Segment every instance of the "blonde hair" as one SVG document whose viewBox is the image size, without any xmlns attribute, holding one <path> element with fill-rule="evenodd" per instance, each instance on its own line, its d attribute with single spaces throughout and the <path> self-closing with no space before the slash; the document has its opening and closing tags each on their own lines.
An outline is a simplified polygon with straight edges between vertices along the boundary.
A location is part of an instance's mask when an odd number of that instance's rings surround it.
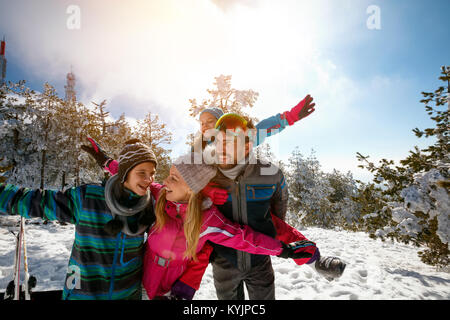
<svg viewBox="0 0 450 320">
<path fill-rule="evenodd" d="M 184 222 L 183 222 L 187 248 L 184 254 L 184 258 L 191 258 L 197 261 L 196 253 L 198 244 L 203 215 L 202 206 L 203 197 L 201 193 L 194 193 L 192 192 L 190 196 Z M 156 204 L 156 208 L 155 212 L 156 218 L 155 227 L 158 232 L 161 232 L 167 221 L 167 214 L 165 211 L 166 201 L 166 192 L 164 188 L 161 192 Z"/>
</svg>

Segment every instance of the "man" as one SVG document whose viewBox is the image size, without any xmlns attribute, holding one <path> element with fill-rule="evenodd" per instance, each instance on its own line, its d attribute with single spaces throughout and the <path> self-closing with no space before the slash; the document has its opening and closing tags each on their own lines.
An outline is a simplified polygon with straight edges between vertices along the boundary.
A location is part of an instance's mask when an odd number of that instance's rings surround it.
<svg viewBox="0 0 450 320">
<path fill-rule="evenodd" d="M 212 181 L 229 191 L 229 197 L 227 202 L 217 207 L 228 218 L 239 223 L 248 225 L 255 230 L 274 237 L 280 237 L 281 228 L 276 221 L 284 220 L 287 209 L 288 191 L 283 173 L 278 167 L 262 159 L 257 159 L 252 151 L 253 141 L 259 135 L 253 131 L 253 124 L 237 114 L 225 114 L 217 122 L 215 127 L 220 131 L 216 134 L 216 150 L 205 149 L 205 152 L 213 152 L 220 172 Z M 255 255 L 214 244 L 214 250 L 212 255 L 213 275 L 218 298 L 222 300 L 244 299 L 243 282 L 247 288 L 249 298 L 253 300 L 264 300 L 275 299 L 274 274 L 270 256 Z M 321 257 L 318 249 L 302 235 L 298 233 L 299 238 L 305 240 L 303 250 L 315 253 L 310 259 L 298 262 L 298 264 L 306 263 L 330 281 L 341 276 L 345 268 L 345 264 L 337 257 Z M 297 231 L 285 229 L 286 232 Z"/>
<path fill-rule="evenodd" d="M 282 172 L 276 167 L 272 175 L 263 175 L 264 169 L 268 169 L 272 164 L 263 164 L 260 159 L 255 159 L 252 151 L 252 143 L 248 135 L 248 129 L 254 128 L 252 124 L 238 115 L 229 114 L 224 116 L 216 123 L 216 128 L 220 130 L 216 138 L 216 159 L 218 160 L 219 174 L 212 180 L 229 191 L 229 201 L 217 207 L 228 218 L 239 223 L 248 225 L 255 230 L 273 237 L 277 236 L 270 212 L 284 221 L 287 208 L 288 194 L 284 177 Z M 214 244 L 214 252 L 212 261 L 214 281 L 218 298 L 227 300 L 242 299 L 241 283 L 245 282 L 250 299 L 266 300 L 275 299 L 274 276 L 270 256 L 248 254 L 244 252 Z"/>
</svg>

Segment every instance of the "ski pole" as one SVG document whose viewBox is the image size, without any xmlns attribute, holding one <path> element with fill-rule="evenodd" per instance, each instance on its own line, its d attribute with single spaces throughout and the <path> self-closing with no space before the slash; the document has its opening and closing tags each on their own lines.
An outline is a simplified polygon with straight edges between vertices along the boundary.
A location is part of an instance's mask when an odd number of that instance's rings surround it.
<svg viewBox="0 0 450 320">
<path fill-rule="evenodd" d="M 14 235 L 15 239 L 16 246 L 15 247 L 14 264 L 13 279 L 8 284 L 7 289 L 5 293 L 4 299 L 7 300 L 13 299 L 15 295 L 15 289 L 17 268 L 18 258 L 18 241 L 19 235 L 17 232 L 17 236 L 11 229 L 10 232 Z"/>
<path fill-rule="evenodd" d="M 25 277 L 23 287 L 24 285 L 25 296 L 25 300 L 31 300 L 29 289 L 29 280 L 30 278 L 28 270 L 27 254 L 25 236 L 25 222 L 23 225 L 23 236 L 22 234 L 23 242 L 23 247 L 24 265 L 24 269 Z M 24 219 L 23 216 L 22 219 Z"/>
<path fill-rule="evenodd" d="M 16 264 L 14 282 L 15 280 L 15 287 L 14 300 L 20 300 L 20 272 L 21 252 L 21 248 L 23 236 L 23 222 L 24 218 L 22 217 L 21 217 L 18 237 L 17 244 L 16 249 L 17 247 L 16 254 Z"/>
</svg>

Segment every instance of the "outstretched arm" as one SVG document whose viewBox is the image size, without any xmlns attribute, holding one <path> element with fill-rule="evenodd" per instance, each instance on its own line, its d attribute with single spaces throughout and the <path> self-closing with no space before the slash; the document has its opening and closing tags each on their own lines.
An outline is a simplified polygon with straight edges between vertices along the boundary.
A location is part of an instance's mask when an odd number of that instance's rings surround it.
<svg viewBox="0 0 450 320">
<path fill-rule="evenodd" d="M 209 210 L 204 213 L 204 219 L 199 237 L 199 247 L 207 240 L 218 244 L 254 254 L 273 255 L 285 258 L 290 258 L 294 259 L 307 258 L 313 256 L 308 252 L 300 251 L 297 243 L 287 245 L 282 242 L 264 234 L 254 230 L 247 225 L 241 225 L 228 219 L 214 206 Z"/>
<path fill-rule="evenodd" d="M 256 232 L 247 225 L 241 225 L 226 218 L 216 207 L 213 207 L 204 214 L 205 218 L 201 230 L 199 238 L 199 245 L 201 245 L 207 240 L 212 242 L 218 244 L 254 254 L 273 255 L 279 255 L 283 250 L 282 242 L 262 233 Z"/>
<path fill-rule="evenodd" d="M 101 169 L 108 172 L 112 175 L 115 175 L 118 171 L 118 162 L 107 155 L 103 149 L 100 146 L 93 138 L 87 136 L 87 140 L 90 142 L 90 146 L 84 146 L 86 145 L 81 146 L 82 150 L 83 150 L 93 157 L 98 165 Z"/>
<path fill-rule="evenodd" d="M 92 156 L 96 161 L 99 166 L 104 170 L 108 172 L 112 175 L 115 175 L 118 171 L 118 161 L 111 158 L 103 151 L 98 143 L 92 138 L 88 137 L 88 139 L 92 146 L 82 146 L 82 149 Z M 202 191 L 203 194 L 211 199 L 214 204 L 219 205 L 224 204 L 228 196 L 226 190 L 220 188 L 216 185 L 209 183 Z M 158 184 L 152 183 L 151 188 L 152 193 L 156 199 L 158 196 L 159 192 L 163 186 Z"/>
<path fill-rule="evenodd" d="M 289 225 L 284 221 L 271 213 L 272 220 L 274 224 L 277 234 L 275 238 L 285 243 L 287 243 L 303 241 L 304 245 L 300 250 L 309 253 L 314 257 L 315 252 L 319 250 L 318 249 L 315 243 L 310 241 L 301 233 L 296 229 Z M 302 265 L 306 263 L 309 263 L 312 257 L 305 258 L 295 259 L 294 260 L 297 265 Z"/>
<path fill-rule="evenodd" d="M 310 95 L 308 95 L 294 107 L 290 110 L 265 119 L 260 122 L 255 126 L 256 130 L 256 140 L 254 144 L 255 147 L 263 143 L 266 137 L 268 137 L 280 132 L 286 128 L 287 126 L 291 126 L 300 120 L 308 116 L 315 111 L 315 103 L 312 103 L 313 99 Z"/>
<path fill-rule="evenodd" d="M 81 187 L 68 189 L 64 192 L 50 190 L 32 189 L 20 187 L 9 184 L 0 184 L 0 212 L 12 215 L 20 215 L 26 218 L 32 218 L 36 217 L 43 218 L 50 220 L 56 220 L 75 224 L 78 219 L 77 209 L 79 206 L 80 195 L 83 191 Z"/>
</svg>

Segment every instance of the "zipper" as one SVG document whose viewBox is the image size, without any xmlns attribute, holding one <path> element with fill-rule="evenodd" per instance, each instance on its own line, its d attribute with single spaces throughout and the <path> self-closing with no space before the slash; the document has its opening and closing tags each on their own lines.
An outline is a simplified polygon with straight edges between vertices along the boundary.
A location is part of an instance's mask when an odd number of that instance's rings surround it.
<svg viewBox="0 0 450 320">
<path fill-rule="evenodd" d="M 240 184 L 241 177 L 238 177 L 235 181 L 236 196 L 238 213 L 238 219 L 237 223 L 244 224 L 241 208 Z M 243 251 L 237 250 L 237 257 L 239 262 L 240 260 L 241 264 L 241 268 L 244 272 L 249 270 L 251 266 L 247 264 L 247 258 L 250 258 L 249 256 L 247 257 L 248 253 Z"/>
<path fill-rule="evenodd" d="M 260 190 L 265 189 L 270 189 L 275 190 L 275 186 L 273 185 L 271 186 L 247 186 L 247 191 L 252 191 L 253 195 L 253 199 L 258 199 L 256 198 L 256 194 L 255 190 L 258 189 Z"/>
<path fill-rule="evenodd" d="M 240 183 L 238 178 L 235 182 L 236 199 L 237 201 L 238 216 L 238 220 L 237 222 L 241 224 L 243 223 L 242 218 L 241 208 L 240 193 Z"/>
<path fill-rule="evenodd" d="M 111 301 L 114 290 L 115 272 L 117 261 L 119 246 L 119 244 L 122 240 L 122 232 L 119 232 L 119 233 L 116 238 L 116 244 L 114 254 L 112 267 L 111 271 L 111 275 L 109 292 L 108 297 Z"/>
</svg>

